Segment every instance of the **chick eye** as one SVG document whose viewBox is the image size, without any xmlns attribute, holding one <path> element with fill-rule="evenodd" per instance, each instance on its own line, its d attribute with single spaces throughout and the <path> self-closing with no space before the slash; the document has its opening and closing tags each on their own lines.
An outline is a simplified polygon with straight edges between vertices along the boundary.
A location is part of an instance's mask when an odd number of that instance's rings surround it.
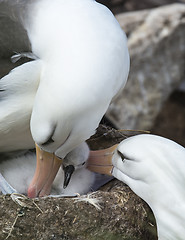
<svg viewBox="0 0 185 240">
<path fill-rule="evenodd" d="M 117 151 L 120 156 L 123 162 L 124 160 L 125 162 L 125 157 L 122 152 L 121 153 L 118 149 Z"/>
</svg>

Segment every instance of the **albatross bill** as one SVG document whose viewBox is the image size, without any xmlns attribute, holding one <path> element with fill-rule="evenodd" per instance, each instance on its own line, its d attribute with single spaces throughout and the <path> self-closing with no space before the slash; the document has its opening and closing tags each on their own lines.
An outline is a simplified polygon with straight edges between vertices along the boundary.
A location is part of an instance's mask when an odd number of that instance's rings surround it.
<svg viewBox="0 0 185 240">
<path fill-rule="evenodd" d="M 88 159 L 87 165 L 87 169 L 89 169 L 89 170 L 97 173 L 104 174 L 112 176 L 113 165 L 112 162 L 112 158 L 118 146 L 118 144 L 116 144 L 106 149 L 99 150 L 97 151 L 90 151 L 90 155 Z"/>
<path fill-rule="evenodd" d="M 37 144 L 36 146 L 36 153 L 37 163 L 35 173 L 33 178 L 28 188 L 28 197 L 34 198 L 34 197 L 38 196 L 40 197 L 45 196 L 50 194 L 52 184 L 55 177 L 61 165 L 63 160 L 54 155 L 54 153 L 51 153 L 43 151 Z"/>
<path fill-rule="evenodd" d="M 158 237 L 159 240 L 172 239 L 184 240 L 185 233 L 185 229 L 184 225 L 185 221 L 185 201 L 184 203 L 185 195 L 184 185 L 185 179 L 185 148 L 174 142 L 166 138 L 150 134 L 141 134 L 125 139 L 119 144 L 115 150 L 111 151 L 108 149 L 92 152 L 90 154 L 88 165 L 89 170 L 111 175 L 126 184 L 140 197 L 149 205 L 154 214 L 156 220 Z"/>
<path fill-rule="evenodd" d="M 47 196 L 50 192 L 52 182 L 62 162 L 70 152 L 93 135 L 112 100 L 124 87 L 127 80 L 130 64 L 126 35 L 109 9 L 95 1 L 89 0 L 49 0 L 24 1 L 0 0 L 0 40 L 4 43 L 0 45 L 0 68 L 0 99 L 0 152 L 6 152 L 33 149 L 35 142 L 37 146 L 37 168 L 33 179 L 28 189 L 28 197 Z M 32 58 L 24 64 L 18 63 L 18 67 L 11 62 L 9 74 L 1 72 L 5 63 L 9 62 L 11 57 L 15 52 L 19 53 L 13 58 L 19 62 L 19 57 Z M 74 160 L 73 166 L 77 165 Z"/>
</svg>

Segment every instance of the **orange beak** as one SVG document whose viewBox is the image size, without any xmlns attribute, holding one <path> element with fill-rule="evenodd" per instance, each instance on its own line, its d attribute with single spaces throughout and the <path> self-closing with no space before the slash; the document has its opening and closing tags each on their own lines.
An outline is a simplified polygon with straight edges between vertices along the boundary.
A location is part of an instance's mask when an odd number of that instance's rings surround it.
<svg viewBox="0 0 185 240">
<path fill-rule="evenodd" d="M 90 171 L 102 174 L 104 174 L 112 176 L 112 171 L 113 167 L 112 162 L 112 158 L 116 149 L 117 149 L 118 145 L 119 144 L 116 144 L 109 148 L 101 150 L 95 151 L 90 151 L 90 154 L 87 163 L 87 167 Z"/>
<path fill-rule="evenodd" d="M 36 151 L 37 163 L 35 173 L 33 178 L 28 188 L 28 197 L 33 198 L 38 196 L 41 197 L 45 196 L 50 194 L 52 184 L 58 171 L 60 166 L 61 166 L 63 160 L 58 158 L 52 153 L 46 152 L 42 150 L 36 145 Z"/>
</svg>

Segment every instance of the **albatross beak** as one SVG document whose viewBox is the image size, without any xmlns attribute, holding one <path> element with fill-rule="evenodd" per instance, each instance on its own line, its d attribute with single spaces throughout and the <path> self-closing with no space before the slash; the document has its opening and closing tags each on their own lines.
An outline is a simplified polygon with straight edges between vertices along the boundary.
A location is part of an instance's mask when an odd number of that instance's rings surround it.
<svg viewBox="0 0 185 240">
<path fill-rule="evenodd" d="M 68 185 L 70 181 L 72 175 L 75 169 L 73 165 L 69 165 L 65 167 L 63 167 L 64 173 L 64 181 L 63 188 L 65 189 Z"/>
<path fill-rule="evenodd" d="M 40 197 L 45 196 L 50 194 L 52 184 L 57 173 L 62 163 L 62 160 L 58 158 L 52 153 L 46 152 L 42 150 L 36 145 L 36 151 L 37 163 L 35 173 L 33 178 L 28 188 L 28 197 L 33 198 L 38 196 Z"/>
<path fill-rule="evenodd" d="M 90 154 L 87 163 L 87 169 L 89 169 L 89 170 L 97 173 L 104 174 L 112 176 L 112 171 L 113 167 L 112 162 L 112 158 L 116 149 L 117 149 L 118 145 L 119 144 L 116 144 L 109 148 L 101 150 L 95 151 L 90 151 Z"/>
</svg>

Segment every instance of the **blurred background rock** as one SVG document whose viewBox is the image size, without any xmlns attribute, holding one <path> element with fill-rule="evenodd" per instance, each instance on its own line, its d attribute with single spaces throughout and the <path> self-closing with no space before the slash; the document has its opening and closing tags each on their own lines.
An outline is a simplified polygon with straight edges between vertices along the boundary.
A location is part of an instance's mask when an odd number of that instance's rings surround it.
<svg viewBox="0 0 185 240">
<path fill-rule="evenodd" d="M 134 0 L 100 0 L 96 1 L 99 2 L 105 5 L 111 9 L 114 14 L 117 14 L 123 12 L 133 11 L 147 9 L 153 8 L 169 4 L 176 3 L 185 3 L 185 0 L 176 0 L 178 1 L 170 0 L 140 0 L 142 1 Z"/>
<path fill-rule="evenodd" d="M 106 115 L 108 119 L 116 128 L 123 129 L 136 129 L 151 130 L 151 132 L 171 139 L 185 146 L 185 53 L 185 0 L 174 1 L 170 0 L 145 0 L 141 1 L 133 0 L 101 0 L 100 2 L 108 6 L 116 16 L 121 26 L 127 34 L 128 40 L 128 44 L 131 57 L 131 68 L 127 85 L 115 101 L 111 105 Z"/>
</svg>

